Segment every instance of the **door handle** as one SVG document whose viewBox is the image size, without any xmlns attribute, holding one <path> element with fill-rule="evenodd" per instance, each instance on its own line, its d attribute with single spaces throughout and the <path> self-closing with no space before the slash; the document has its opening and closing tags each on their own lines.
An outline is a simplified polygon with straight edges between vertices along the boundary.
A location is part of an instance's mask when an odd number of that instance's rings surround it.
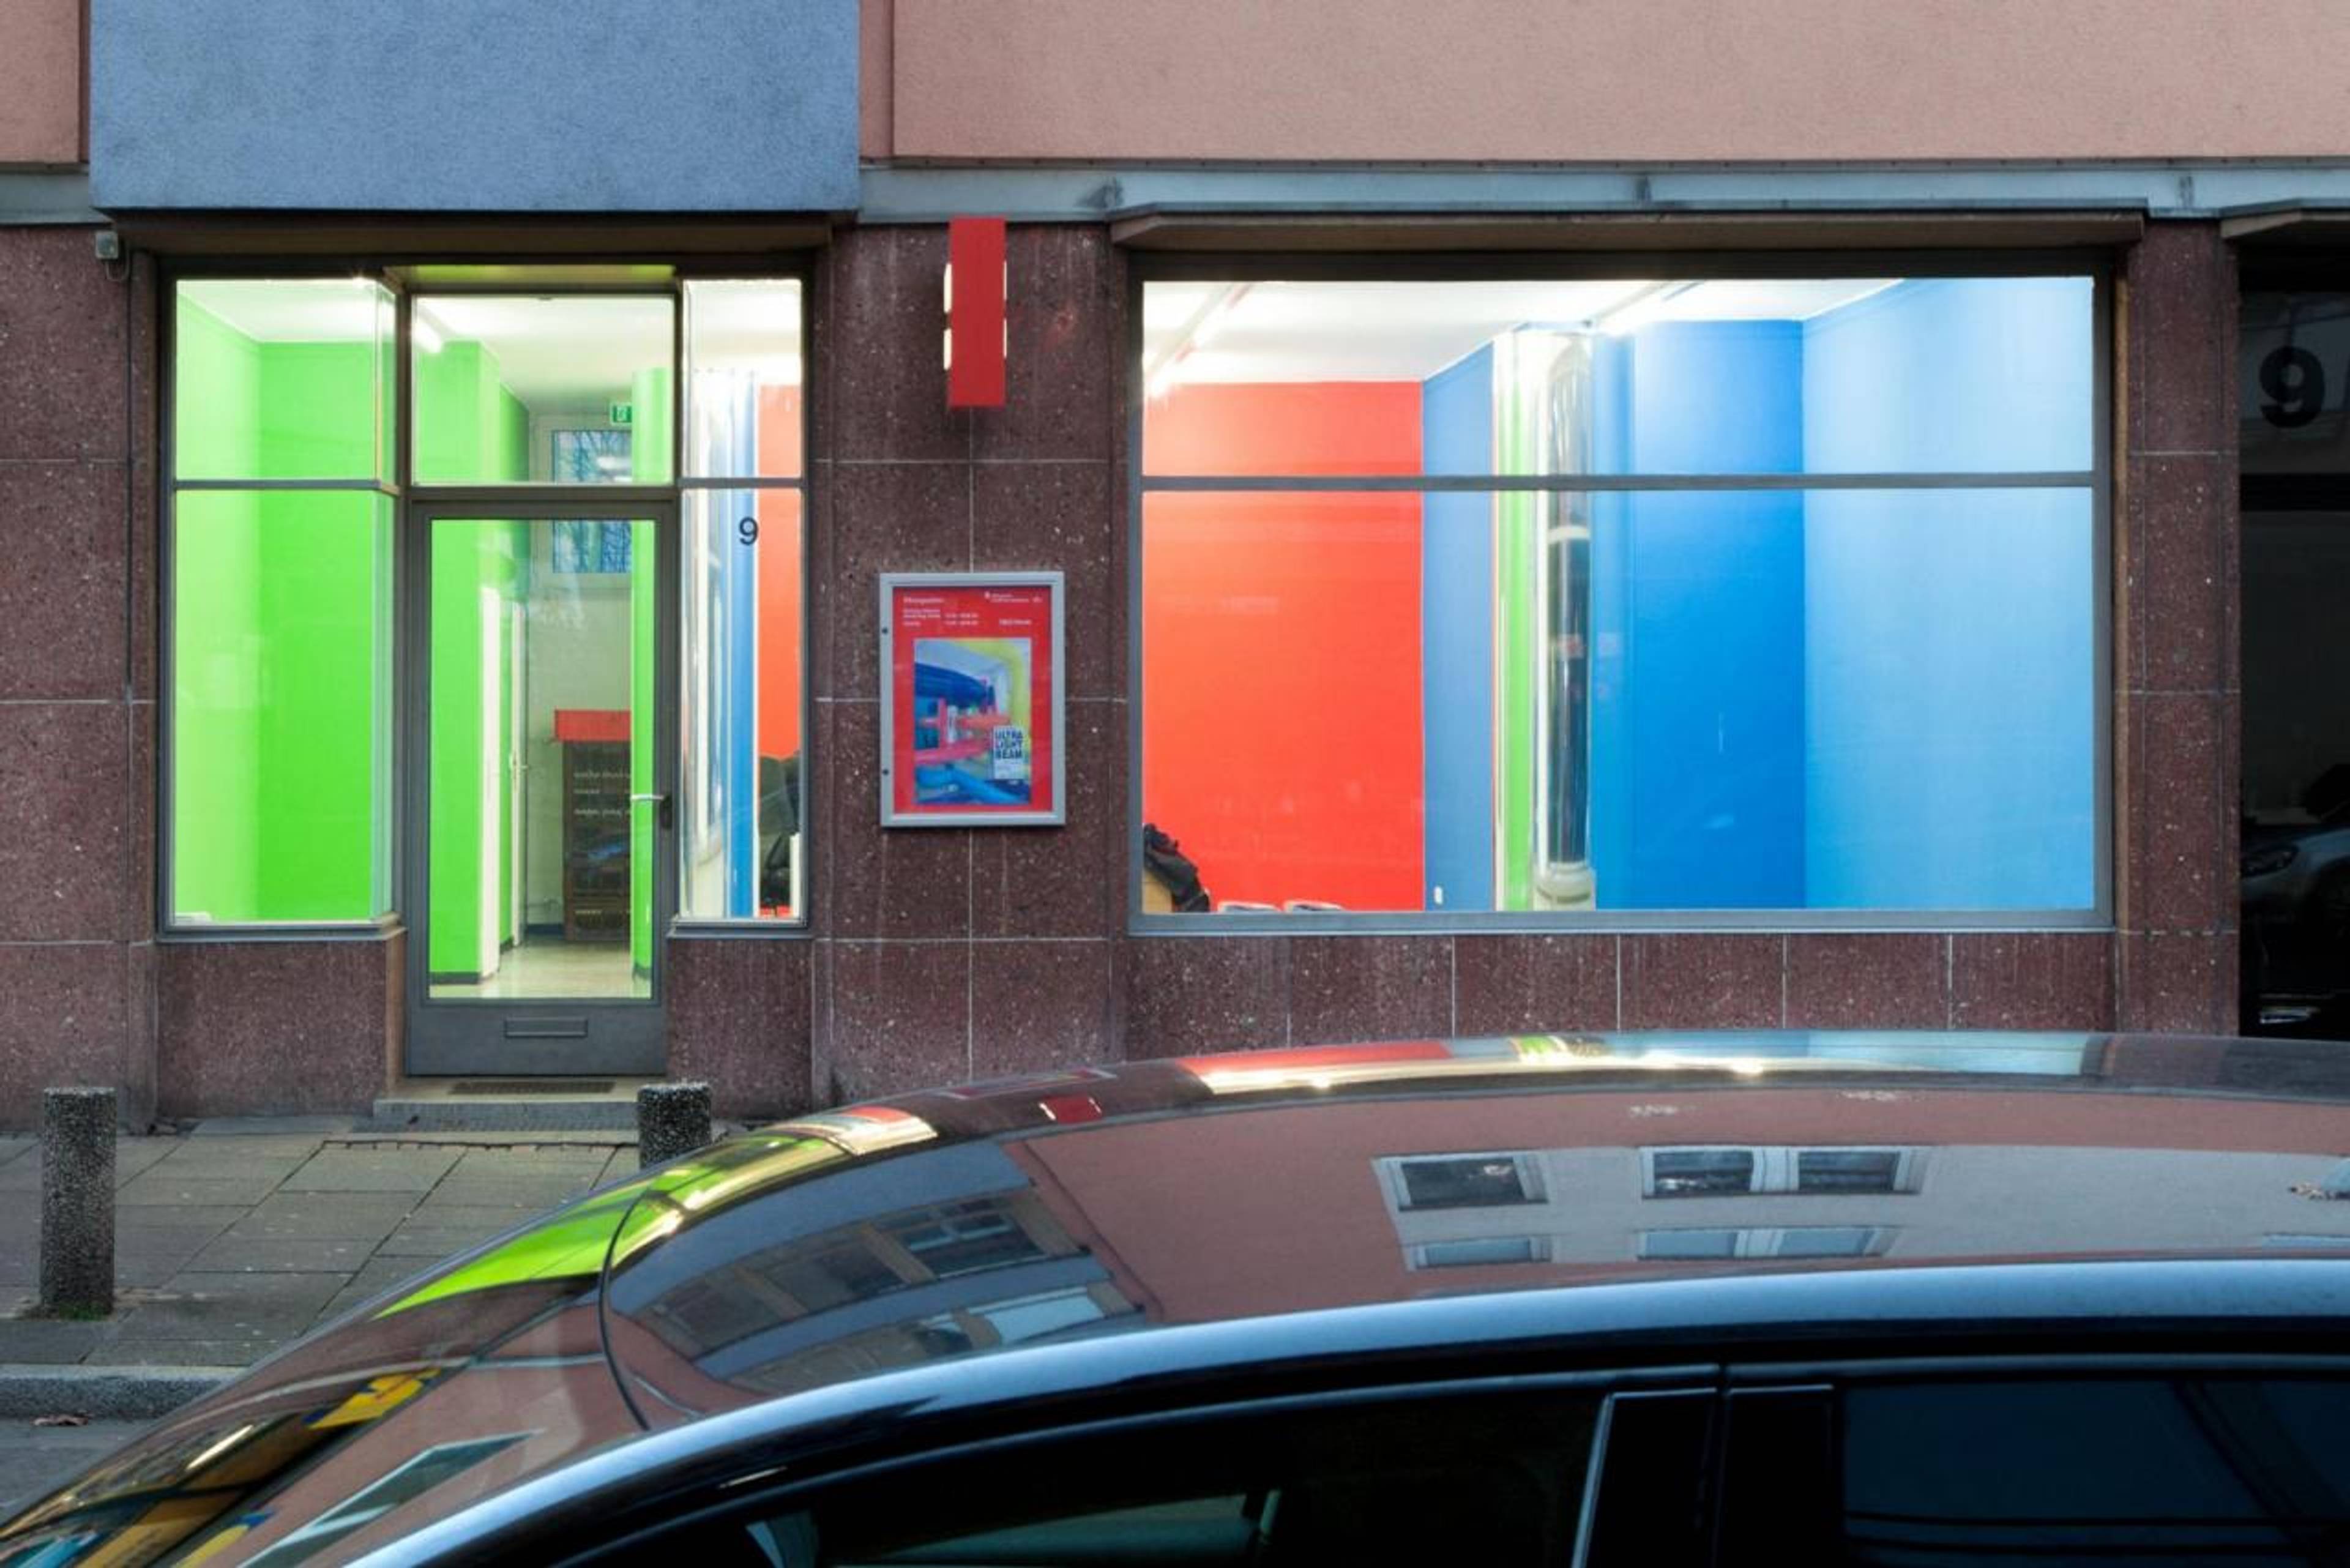
<svg viewBox="0 0 2350 1568">
<path fill-rule="evenodd" d="M 647 802 L 658 803 L 657 821 L 660 829 L 667 831 L 673 827 L 673 812 L 671 795 L 665 792 L 631 793 L 629 799 L 632 804 Z"/>
</svg>

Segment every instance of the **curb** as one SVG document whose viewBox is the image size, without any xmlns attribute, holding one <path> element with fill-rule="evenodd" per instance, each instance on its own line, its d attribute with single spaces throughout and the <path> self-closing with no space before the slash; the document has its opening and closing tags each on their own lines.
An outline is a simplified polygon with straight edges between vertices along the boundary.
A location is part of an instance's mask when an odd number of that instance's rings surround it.
<svg viewBox="0 0 2350 1568">
<path fill-rule="evenodd" d="M 240 1367 L 118 1366 L 101 1367 L 0 1364 L 0 1418 L 27 1418 L 57 1413 L 72 1413 L 95 1419 L 143 1420 L 158 1418 L 213 1391 L 246 1370 Z"/>
</svg>

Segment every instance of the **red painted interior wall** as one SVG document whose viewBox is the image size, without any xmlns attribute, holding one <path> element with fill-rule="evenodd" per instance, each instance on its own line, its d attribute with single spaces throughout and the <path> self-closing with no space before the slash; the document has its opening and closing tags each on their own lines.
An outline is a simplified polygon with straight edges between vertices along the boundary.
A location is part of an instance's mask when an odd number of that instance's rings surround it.
<svg viewBox="0 0 2350 1568">
<path fill-rule="evenodd" d="M 1416 495 L 1151 493 L 1145 497 L 1142 547 L 1144 817 L 1180 840 L 1213 898 L 1274 904 L 1305 898 L 1369 910 L 1420 908 L 1423 857 L 1419 500 Z M 1145 460 L 1151 472 L 1418 472 L 1420 461 L 1420 385 L 1402 383 L 1185 385 L 1145 411 Z"/>
<path fill-rule="evenodd" d="M 769 489 L 757 493 L 760 532 L 758 590 L 760 676 L 758 689 L 757 742 L 760 754 L 785 758 L 800 750 L 802 738 L 802 511 L 799 493 Z M 802 445 L 801 390 L 796 387 L 768 387 L 760 389 L 758 442 L 761 472 L 771 476 L 801 472 Z"/>
</svg>

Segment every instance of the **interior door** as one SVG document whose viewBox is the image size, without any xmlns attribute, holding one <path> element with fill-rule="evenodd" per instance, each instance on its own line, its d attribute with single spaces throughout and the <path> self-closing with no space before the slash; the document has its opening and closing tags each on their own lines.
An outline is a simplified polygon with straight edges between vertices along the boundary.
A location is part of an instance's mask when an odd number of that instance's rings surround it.
<svg viewBox="0 0 2350 1568">
<path fill-rule="evenodd" d="M 666 504 L 629 503 L 626 517 L 583 519 L 552 514 L 580 509 L 586 498 L 538 506 L 417 506 L 407 538 L 411 613 L 408 785 L 410 961 L 408 1071 L 420 1075 L 657 1075 L 663 1067 L 662 938 L 675 906 L 674 510 Z"/>
</svg>

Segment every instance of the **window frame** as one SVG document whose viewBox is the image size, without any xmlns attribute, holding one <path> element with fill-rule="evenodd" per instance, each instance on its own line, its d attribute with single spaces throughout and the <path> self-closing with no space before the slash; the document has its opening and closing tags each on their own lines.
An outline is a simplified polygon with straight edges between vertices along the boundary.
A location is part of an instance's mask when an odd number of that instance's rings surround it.
<svg viewBox="0 0 2350 1568">
<path fill-rule="evenodd" d="M 1610 933 L 1679 930 L 1823 931 L 2112 930 L 2115 919 L 2113 502 L 2116 265 L 2102 248 L 1932 249 L 1370 254 L 1303 252 L 1133 252 L 1128 270 L 1124 344 L 1127 767 L 1125 932 L 1130 936 Z M 2090 630 L 2092 901 L 2085 908 L 2048 909 L 1734 909 L 1498 910 L 1247 910 L 1155 913 L 1144 909 L 1144 641 L 1143 540 L 1145 496 L 1154 493 L 1540 493 L 1612 491 L 1744 492 L 1832 490 L 2085 489 L 2090 504 L 2092 600 Z M 1539 476 L 1213 475 L 1147 473 L 1143 294 L 1149 284 L 1184 282 L 1475 282 L 1661 278 L 1677 280 L 1886 278 L 2085 277 L 2092 285 L 2091 467 L 2055 474 L 1999 470 L 1972 474 L 1613 475 L 1568 483 Z"/>
<path fill-rule="evenodd" d="M 801 776 L 799 783 L 801 905 L 790 919 L 691 917 L 676 909 L 656 939 L 810 940 L 823 847 L 813 831 L 816 768 L 811 596 L 814 542 L 813 387 L 817 370 L 814 333 L 818 274 L 811 253 L 696 254 L 637 251 L 554 254 L 510 264 L 495 252 L 398 251 L 369 254 L 290 254 L 258 252 L 164 258 L 157 270 L 153 301 L 156 460 L 151 483 L 155 557 L 152 931 L 166 942 L 375 940 L 406 927 L 414 885 L 405 800 L 411 756 L 407 623 L 416 587 L 406 579 L 404 539 L 412 503 L 442 501 L 494 506 L 577 498 L 608 510 L 651 499 L 675 506 L 681 535 L 691 492 L 784 489 L 799 493 Z M 390 612 L 395 644 L 387 700 L 391 706 L 388 909 L 371 917 L 325 920 L 186 921 L 177 916 L 173 877 L 175 803 L 174 595 L 177 495 L 203 492 L 358 492 L 381 496 L 392 505 L 395 566 Z M 671 479 L 661 484 L 421 483 L 413 476 L 412 319 L 415 298 L 452 295 L 653 295 L 671 300 Z M 377 439 L 386 470 L 369 479 L 180 478 L 177 473 L 177 307 L 182 284 L 224 280 L 265 283 L 349 280 L 370 282 L 389 293 L 394 317 L 387 345 L 393 400 L 380 409 Z M 689 283 L 794 283 L 797 286 L 802 384 L 799 472 L 790 476 L 688 476 Z M 428 275 L 432 269 L 467 266 L 536 277 L 491 276 L 476 283 Z M 672 587 L 681 612 L 687 586 L 681 565 Z M 677 833 L 681 885 L 686 834 Z M 658 268 L 658 275 L 627 276 L 631 268 Z"/>
<path fill-rule="evenodd" d="M 1642 1199 L 1678 1203 L 1764 1195 L 1804 1199 L 1874 1199 L 1918 1194 L 1922 1189 L 1928 1160 L 1927 1147 L 1911 1145 L 1790 1145 L 1770 1146 L 1689 1144 L 1644 1146 L 1639 1148 Z M 1747 1187 L 1742 1189 L 1712 1192 L 1659 1192 L 1656 1165 L 1659 1155 L 1714 1153 L 1743 1154 L 1751 1157 Z M 1894 1160 L 1891 1185 L 1885 1189 L 1805 1188 L 1801 1181 L 1801 1162 L 1804 1155 L 1825 1154 L 1891 1155 Z M 1731 1226 L 1659 1226 L 1650 1229 L 1739 1229 Z"/>
</svg>

